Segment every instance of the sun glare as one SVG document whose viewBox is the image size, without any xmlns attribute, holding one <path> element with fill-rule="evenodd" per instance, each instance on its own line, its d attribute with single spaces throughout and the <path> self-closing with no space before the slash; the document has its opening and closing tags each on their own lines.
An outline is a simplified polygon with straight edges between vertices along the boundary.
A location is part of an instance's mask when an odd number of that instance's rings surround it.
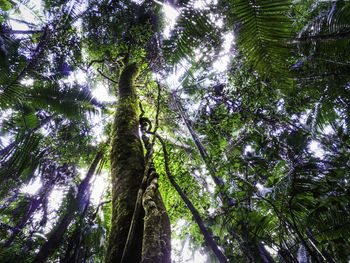
<svg viewBox="0 0 350 263">
<path fill-rule="evenodd" d="M 115 96 L 112 96 L 109 92 L 105 85 L 102 83 L 98 83 L 94 89 L 92 90 L 92 94 L 98 101 L 103 102 L 115 102 L 116 100 Z"/>
<path fill-rule="evenodd" d="M 161 5 L 162 7 L 162 11 L 165 17 L 166 23 L 166 25 L 163 32 L 164 36 L 166 39 L 170 38 L 171 34 L 171 30 L 173 29 L 178 18 L 180 14 L 180 12 L 173 7 L 169 5 L 156 0 L 154 0 L 154 2 Z"/>
<path fill-rule="evenodd" d="M 309 145 L 309 149 L 315 156 L 319 158 L 323 158 L 325 154 L 324 150 L 321 147 L 320 143 L 314 140 L 312 140 Z"/>
<path fill-rule="evenodd" d="M 109 185 L 109 175 L 107 172 L 103 172 L 100 174 L 96 175 L 92 184 L 91 198 L 91 202 L 96 206 L 100 203 L 103 198 L 104 194 L 105 195 Z"/>
<path fill-rule="evenodd" d="M 218 72 L 222 72 L 226 71 L 229 65 L 231 58 L 231 54 L 230 50 L 232 46 L 234 41 L 234 37 L 232 33 L 227 33 L 223 38 L 224 40 L 222 50 L 220 53 L 218 58 L 213 64 L 214 69 Z"/>
<path fill-rule="evenodd" d="M 26 193 L 32 195 L 38 194 L 37 193 L 39 189 L 42 185 L 41 181 L 39 177 L 36 177 L 35 179 L 30 182 L 26 186 L 22 187 L 21 192 Z"/>
</svg>

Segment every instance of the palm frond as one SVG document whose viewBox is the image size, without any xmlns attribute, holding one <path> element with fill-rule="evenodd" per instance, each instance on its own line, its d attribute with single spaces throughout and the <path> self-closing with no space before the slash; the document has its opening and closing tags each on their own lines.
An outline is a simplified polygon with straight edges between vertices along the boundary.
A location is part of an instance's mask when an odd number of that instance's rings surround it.
<svg viewBox="0 0 350 263">
<path fill-rule="evenodd" d="M 165 49 L 165 53 L 172 62 L 175 63 L 179 62 L 183 58 L 188 59 L 194 57 L 196 48 L 202 48 L 207 47 L 207 54 L 213 53 L 212 51 L 220 48 L 220 35 L 217 28 L 213 24 L 210 19 L 208 10 L 198 10 L 188 7 L 184 7 L 181 11 L 180 17 L 170 39 L 164 41 L 166 47 Z"/>
<path fill-rule="evenodd" d="M 5 183 L 9 186 L 5 189 L 10 189 L 16 185 L 23 183 L 27 183 L 32 177 L 39 163 L 40 158 L 41 154 L 37 151 L 41 136 L 37 134 L 34 134 L 25 138 L 17 145 L 4 155 L 1 158 L 0 174 L 2 183 Z M 0 196 L 8 193 L 0 193 Z"/>
<path fill-rule="evenodd" d="M 239 50 L 244 54 L 244 60 L 262 75 L 266 77 L 271 74 L 276 75 L 281 73 L 286 77 L 287 71 L 287 59 L 291 55 L 285 40 L 291 39 L 291 21 L 288 17 L 287 14 L 291 5 L 290 1 L 286 0 L 271 1 L 267 0 L 256 0 L 252 1 L 240 0 L 236 0 L 229 3 L 231 7 L 229 14 L 229 18 L 237 30 L 237 43 Z"/>
<path fill-rule="evenodd" d="M 91 113 L 96 113 L 96 106 L 101 106 L 93 97 L 89 89 L 85 87 L 76 86 L 72 85 L 59 85 L 56 83 L 50 83 L 36 82 L 33 87 L 29 92 L 28 96 L 32 102 L 34 106 L 61 114 L 69 118 L 79 117 L 83 117 L 83 113 L 87 111 Z"/>
</svg>

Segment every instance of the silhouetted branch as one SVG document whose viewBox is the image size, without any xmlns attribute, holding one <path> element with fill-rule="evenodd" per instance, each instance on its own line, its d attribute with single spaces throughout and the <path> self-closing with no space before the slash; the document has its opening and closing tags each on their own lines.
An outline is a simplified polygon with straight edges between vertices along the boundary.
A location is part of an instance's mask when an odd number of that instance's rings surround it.
<svg viewBox="0 0 350 263">
<path fill-rule="evenodd" d="M 118 84 L 118 82 L 110 78 L 103 73 L 102 72 L 99 67 L 97 70 L 103 77 L 104 77 L 110 81 L 116 84 Z"/>
<path fill-rule="evenodd" d="M 44 32 L 44 30 L 12 30 L 7 33 L 11 34 L 39 34 Z"/>
</svg>

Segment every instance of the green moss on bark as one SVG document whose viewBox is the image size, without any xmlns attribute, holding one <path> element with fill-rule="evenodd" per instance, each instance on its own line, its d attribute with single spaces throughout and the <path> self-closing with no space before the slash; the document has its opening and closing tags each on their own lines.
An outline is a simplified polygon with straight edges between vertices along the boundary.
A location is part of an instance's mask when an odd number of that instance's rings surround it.
<svg viewBox="0 0 350 263">
<path fill-rule="evenodd" d="M 121 75 L 119 83 L 119 95 L 116 113 L 112 131 L 111 152 L 111 170 L 113 194 L 112 207 L 112 221 L 107 253 L 106 258 L 106 263 L 115 263 L 120 262 L 127 237 L 139 187 L 142 180 L 144 168 L 144 156 L 142 147 L 138 132 L 139 126 L 139 114 L 138 99 L 134 83 L 139 71 L 136 64 L 132 64 L 125 67 Z M 125 257 L 125 262 L 140 262 L 141 258 L 143 229 L 143 219 L 144 213 L 140 213 L 137 224 L 134 237 L 130 251 Z"/>
<path fill-rule="evenodd" d="M 112 131 L 111 152 L 111 169 L 113 198 L 112 203 L 112 219 L 111 228 L 106 258 L 106 263 L 120 263 L 122 258 L 125 245 L 127 240 L 139 189 L 145 172 L 145 163 L 143 150 L 139 134 L 139 113 L 138 99 L 134 83 L 138 73 L 137 65 L 133 64 L 127 66 L 122 72 L 119 83 L 119 95 L 116 113 Z M 123 259 L 123 263 L 147 263 L 170 263 L 170 221 L 158 189 L 157 180 L 157 175 L 153 167 L 150 172 L 148 177 L 149 181 L 143 195 L 142 207 L 135 221 L 135 230 L 129 241 L 130 243 L 125 252 Z"/>
<path fill-rule="evenodd" d="M 160 194 L 158 188 L 158 178 L 156 173 L 153 173 L 156 175 L 147 187 L 143 196 L 142 204 L 145 211 L 144 233 L 143 237 L 142 258 L 142 263 L 171 263 L 171 251 L 170 240 L 171 236 L 170 223 L 168 215 Z"/>
</svg>

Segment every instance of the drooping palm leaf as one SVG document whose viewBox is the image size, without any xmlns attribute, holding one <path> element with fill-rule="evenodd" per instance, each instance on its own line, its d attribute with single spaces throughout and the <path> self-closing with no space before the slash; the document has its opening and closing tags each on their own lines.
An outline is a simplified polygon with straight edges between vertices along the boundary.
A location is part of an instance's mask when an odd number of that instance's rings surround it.
<svg viewBox="0 0 350 263">
<path fill-rule="evenodd" d="M 62 114 L 69 118 L 78 117 L 83 117 L 84 112 L 87 111 L 92 113 L 96 112 L 95 106 L 102 106 L 93 97 L 89 89 L 85 87 L 64 84 L 62 85 L 58 85 L 55 83 L 50 83 L 36 82 L 33 87 L 28 93 L 28 100 L 32 102 L 34 106 L 57 113 Z"/>
</svg>

